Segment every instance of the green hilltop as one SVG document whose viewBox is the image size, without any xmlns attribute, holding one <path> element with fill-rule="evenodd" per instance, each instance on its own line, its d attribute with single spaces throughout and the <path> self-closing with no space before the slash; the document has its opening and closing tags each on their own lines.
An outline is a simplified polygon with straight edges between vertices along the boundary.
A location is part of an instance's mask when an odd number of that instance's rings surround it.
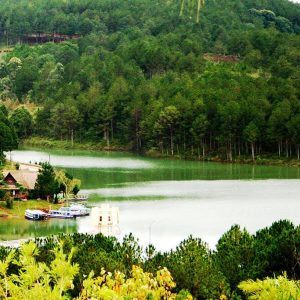
<svg viewBox="0 0 300 300">
<path fill-rule="evenodd" d="M 140 152 L 150 151 L 160 155 L 176 155 L 182 157 L 197 157 L 203 159 L 214 156 L 226 160 L 232 160 L 236 157 L 252 157 L 253 160 L 264 155 L 275 155 L 299 159 L 300 131 L 300 68 L 300 5 L 286 0 L 184 0 L 180 1 L 136 0 L 123 1 L 119 0 L 34 1 L 24 0 L 0 0 L 0 41 L 3 47 L 2 61 L 0 67 L 0 98 L 9 110 L 9 118 L 20 140 L 38 136 L 46 139 L 65 140 L 98 144 L 105 149 L 129 149 Z"/>
</svg>

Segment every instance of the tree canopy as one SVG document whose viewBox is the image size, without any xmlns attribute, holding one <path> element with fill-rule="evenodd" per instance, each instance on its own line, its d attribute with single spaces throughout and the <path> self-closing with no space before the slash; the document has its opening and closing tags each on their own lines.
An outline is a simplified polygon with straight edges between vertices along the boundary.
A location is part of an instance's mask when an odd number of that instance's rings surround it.
<svg viewBox="0 0 300 300">
<path fill-rule="evenodd" d="M 4 58 L 0 65 L 0 99 L 34 104 L 37 109 L 30 111 L 33 126 L 24 133 L 25 111 L 18 108 L 17 112 L 9 111 L 19 137 L 38 136 L 63 140 L 96 142 L 108 148 L 118 144 L 136 151 L 156 150 L 165 155 L 194 156 L 203 157 L 216 154 L 223 159 L 250 155 L 254 161 L 257 156 L 266 153 L 289 157 L 300 157 L 299 117 L 300 75 L 299 69 L 300 21 L 300 5 L 286 0 L 246 0 L 166 1 L 134 0 L 126 2 L 120 0 L 108 1 L 83 0 L 73 1 L 14 1 L 2 0 L 0 10 L 0 41 L 15 47 Z M 31 35 L 64 35 L 66 40 L 55 43 L 51 40 L 27 40 Z M 201 7 L 197 21 L 199 2 Z"/>
<path fill-rule="evenodd" d="M 17 140 L 17 136 L 13 127 L 13 126 L 6 116 L 7 114 L 6 110 L 2 105 L 2 109 L 0 105 L 0 164 L 1 164 L 4 158 L 3 150 L 4 151 L 10 151 L 16 148 L 18 144 Z"/>
</svg>

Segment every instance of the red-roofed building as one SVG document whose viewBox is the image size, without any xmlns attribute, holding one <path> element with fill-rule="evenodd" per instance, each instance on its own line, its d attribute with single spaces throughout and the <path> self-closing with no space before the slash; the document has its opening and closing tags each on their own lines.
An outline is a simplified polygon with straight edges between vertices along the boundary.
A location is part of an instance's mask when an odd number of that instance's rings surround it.
<svg viewBox="0 0 300 300">
<path fill-rule="evenodd" d="M 17 198 L 27 198 L 30 191 L 34 190 L 36 181 L 38 176 L 38 172 L 36 171 L 24 170 L 10 170 L 12 171 L 7 171 L 3 173 L 4 177 L 3 181 L 4 183 L 1 188 L 10 192 L 11 196 Z"/>
</svg>

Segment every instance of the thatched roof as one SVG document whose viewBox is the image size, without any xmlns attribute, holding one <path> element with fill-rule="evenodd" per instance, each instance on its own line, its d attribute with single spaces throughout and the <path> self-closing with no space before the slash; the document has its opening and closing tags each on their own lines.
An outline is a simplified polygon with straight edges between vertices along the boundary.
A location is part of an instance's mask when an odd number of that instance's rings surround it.
<svg viewBox="0 0 300 300">
<path fill-rule="evenodd" d="M 35 184 L 38 176 L 38 172 L 34 171 L 24 170 L 12 170 L 4 172 L 4 182 L 9 175 L 9 174 L 14 178 L 17 183 L 21 185 L 27 189 L 32 190 L 35 188 Z"/>
</svg>

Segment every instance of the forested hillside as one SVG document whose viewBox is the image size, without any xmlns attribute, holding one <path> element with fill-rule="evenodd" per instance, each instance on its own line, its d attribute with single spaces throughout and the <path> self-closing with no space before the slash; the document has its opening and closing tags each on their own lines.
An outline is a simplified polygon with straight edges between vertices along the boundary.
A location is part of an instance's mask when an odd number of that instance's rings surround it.
<svg viewBox="0 0 300 300">
<path fill-rule="evenodd" d="M 208 0 L 204 1 L 144 0 L 72 0 L 68 1 L 20 0 L 0 0 L 0 38 L 4 54 L 0 58 L 0 98 L 9 109 L 9 117 L 20 139 L 34 136 L 101 143 L 108 148 L 118 144 L 135 151 L 155 150 L 165 155 L 196 156 L 204 158 L 208 155 L 230 160 L 243 155 L 254 156 L 268 153 L 289 157 L 299 157 L 300 131 L 300 5 L 284 0 Z M 69 40 L 58 43 L 51 42 L 56 37 Z"/>
</svg>

